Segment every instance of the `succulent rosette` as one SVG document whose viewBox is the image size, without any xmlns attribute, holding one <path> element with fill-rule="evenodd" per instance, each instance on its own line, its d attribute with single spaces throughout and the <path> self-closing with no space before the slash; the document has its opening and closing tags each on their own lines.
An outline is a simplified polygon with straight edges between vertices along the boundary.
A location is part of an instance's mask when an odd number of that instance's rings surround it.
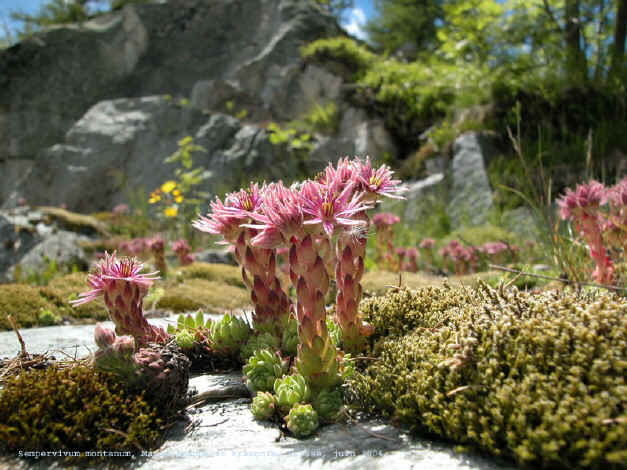
<svg viewBox="0 0 627 470">
<path fill-rule="evenodd" d="M 239 354 L 241 348 L 246 342 L 251 334 L 251 329 L 246 321 L 230 314 L 225 314 L 221 320 L 212 323 L 210 327 L 212 346 L 215 352 L 224 355 L 230 355 Z"/>
<path fill-rule="evenodd" d="M 248 386 L 254 390 L 259 391 L 272 391 L 276 380 L 284 375 L 287 371 L 287 365 L 276 351 L 266 349 L 262 349 L 256 351 L 248 360 L 248 362 L 244 365 L 243 370 Z"/>
<path fill-rule="evenodd" d="M 115 252 L 109 256 L 107 252 L 94 272 L 88 276 L 88 284 L 94 289 L 80 294 L 78 299 L 71 302 L 72 306 L 78 306 L 102 297 L 109 312 L 110 317 L 116 326 L 115 330 L 118 335 L 131 335 L 139 345 L 150 342 L 165 344 L 170 339 L 170 335 L 161 327 L 150 325 L 143 314 L 143 300 L 154 280 L 158 279 L 157 272 L 144 274 L 140 273 L 144 265 L 135 258 L 117 258 Z"/>
<path fill-rule="evenodd" d="M 299 342 L 298 333 L 298 323 L 295 317 L 290 316 L 284 329 L 283 328 L 281 343 L 281 348 L 284 353 L 292 357 L 296 356 L 298 352 L 298 346 Z"/>
<path fill-rule="evenodd" d="M 246 363 L 251 356 L 258 350 L 265 349 L 275 351 L 280 349 L 280 339 L 273 334 L 265 332 L 263 333 L 251 335 L 245 345 L 241 348 L 240 357 L 243 363 Z"/>
<path fill-rule="evenodd" d="M 287 414 L 290 409 L 297 403 L 306 403 L 310 401 L 312 396 L 311 390 L 303 376 L 299 374 L 295 374 L 276 379 L 274 383 L 274 394 L 276 398 L 276 403 L 283 415 Z"/>
<path fill-rule="evenodd" d="M 251 409 L 253 416 L 258 420 L 269 420 L 275 413 L 276 409 L 274 396 L 268 392 L 259 392 L 253 399 Z"/>
<path fill-rule="evenodd" d="M 320 419 L 325 422 L 335 422 L 339 417 L 341 411 L 344 405 L 343 394 L 341 389 L 336 387 L 331 389 L 324 389 L 319 392 L 311 404 L 316 411 Z"/>
<path fill-rule="evenodd" d="M 194 335 L 189 331 L 184 329 L 176 333 L 175 337 L 176 343 L 182 350 L 191 350 L 194 346 L 194 340 L 195 342 Z"/>
<path fill-rule="evenodd" d="M 285 419 L 288 428 L 296 437 L 306 437 L 314 433 L 319 426 L 319 421 L 317 413 L 310 404 L 295 404 Z"/>
</svg>

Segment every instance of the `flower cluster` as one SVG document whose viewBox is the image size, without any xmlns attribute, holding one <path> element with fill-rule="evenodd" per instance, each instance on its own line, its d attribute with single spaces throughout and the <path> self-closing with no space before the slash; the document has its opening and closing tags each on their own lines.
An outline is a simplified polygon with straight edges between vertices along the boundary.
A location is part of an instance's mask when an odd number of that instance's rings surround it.
<svg viewBox="0 0 627 470">
<path fill-rule="evenodd" d="M 172 250 L 178 255 L 180 266 L 185 266 L 194 262 L 194 255 L 191 254 L 191 248 L 188 242 L 184 239 L 180 239 L 172 243 Z"/>
<path fill-rule="evenodd" d="M 559 211 L 562 219 L 573 221 L 577 232 L 588 245 L 590 255 L 596 265 L 592 278 L 597 282 L 604 284 L 612 284 L 614 280 L 614 259 L 622 259 L 627 249 L 627 190 L 627 176 L 613 187 L 607 188 L 601 183 L 594 181 L 577 185 L 575 190 L 567 189 L 565 194 L 558 200 Z"/>
<path fill-rule="evenodd" d="M 151 204 L 161 203 L 164 207 L 163 212 L 165 216 L 170 218 L 178 216 L 179 205 L 183 202 L 184 197 L 176 181 L 170 180 L 162 184 L 160 188 L 154 190 L 151 194 L 148 202 Z"/>
<path fill-rule="evenodd" d="M 392 172 L 386 165 L 374 170 L 369 159 L 340 159 L 336 166 L 330 165 L 314 179 L 286 187 L 281 181 L 260 186 L 253 184 L 247 189 L 228 194 L 223 201 L 218 198 L 211 204 L 211 213 L 194 221 L 194 227 L 202 231 L 221 235 L 225 242 L 232 245 L 255 307 L 254 322 L 285 325 L 284 317 L 292 311 L 298 321 L 299 346 L 296 366 L 314 390 L 332 387 L 338 383 L 340 365 L 327 328 L 325 300 L 331 279 L 335 278 L 337 285 L 336 322 L 342 329 L 343 347 L 346 352 L 356 352 L 364 347 L 364 337 L 370 330 L 357 311 L 362 292 L 360 282 L 364 269 L 366 233 L 371 223 L 366 213 L 381 196 L 400 197 L 400 181 L 392 179 Z M 277 251 L 287 249 L 289 277 L 296 292 L 297 302 L 293 305 L 276 275 Z"/>
</svg>

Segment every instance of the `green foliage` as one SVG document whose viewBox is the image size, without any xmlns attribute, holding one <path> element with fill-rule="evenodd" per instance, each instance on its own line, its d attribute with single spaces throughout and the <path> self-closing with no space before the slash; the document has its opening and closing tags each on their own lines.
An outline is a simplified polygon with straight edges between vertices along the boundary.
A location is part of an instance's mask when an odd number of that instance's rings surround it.
<svg viewBox="0 0 627 470">
<path fill-rule="evenodd" d="M 312 393 L 310 388 L 307 384 L 305 378 L 299 374 L 295 374 L 276 379 L 274 383 L 274 387 L 275 400 L 280 412 L 284 416 L 288 413 L 291 408 L 298 403 L 307 403 L 311 401 Z"/>
<path fill-rule="evenodd" d="M 319 425 L 319 421 L 317 413 L 310 404 L 302 404 L 296 403 L 285 418 L 288 429 L 295 435 L 298 437 L 305 437 L 313 434 Z"/>
<path fill-rule="evenodd" d="M 321 420 L 325 422 L 335 422 L 338 418 L 340 413 L 344 406 L 344 399 L 342 391 L 340 388 L 335 388 L 331 389 L 324 389 L 319 392 L 313 401 L 312 405 Z"/>
<path fill-rule="evenodd" d="M 297 319 L 290 315 L 286 326 L 283 330 L 281 344 L 281 348 L 283 352 L 292 357 L 296 357 L 299 342 L 298 333 L 298 324 Z"/>
<path fill-rule="evenodd" d="M 418 433 L 429 433 L 494 454 L 513 458 L 521 465 L 537 468 L 621 468 L 626 458 L 627 435 L 624 431 L 624 398 L 627 345 L 624 333 L 627 329 L 626 301 L 612 294 L 597 292 L 593 294 L 549 291 L 533 294 L 511 289 L 494 290 L 484 285 L 476 289 L 446 287 L 421 289 L 415 292 L 400 290 L 380 298 L 368 299 L 361 304 L 365 319 L 375 326 L 375 346 L 371 356 L 378 358 L 350 383 L 361 407 L 394 419 Z"/>
<path fill-rule="evenodd" d="M 287 364 L 281 358 L 276 350 L 266 349 L 261 349 L 255 351 L 243 368 L 243 371 L 247 381 L 247 385 L 254 390 L 259 391 L 273 391 L 274 387 L 275 381 L 284 375 L 287 371 Z"/>
<path fill-rule="evenodd" d="M 251 333 L 251 329 L 245 320 L 230 314 L 225 314 L 222 319 L 211 323 L 210 328 L 212 341 L 214 350 L 218 353 L 226 355 L 239 355 L 241 347 L 246 343 Z"/>
<path fill-rule="evenodd" d="M 44 309 L 42 308 L 39 313 L 38 317 L 38 321 L 40 325 L 45 326 L 59 325 L 62 321 L 62 318 L 54 313 L 51 309 Z"/>
<path fill-rule="evenodd" d="M 271 392 L 262 392 L 264 391 L 258 393 L 253 399 L 251 409 L 253 416 L 258 420 L 269 420 L 275 413 L 276 409 L 274 397 Z"/>
<path fill-rule="evenodd" d="M 240 357 L 243 363 L 246 363 L 251 356 L 258 350 L 267 349 L 272 351 L 276 351 L 280 350 L 280 339 L 276 336 L 267 332 L 251 335 L 246 344 L 241 348 Z"/>
<path fill-rule="evenodd" d="M 39 451 L 56 451 L 60 449 L 75 451 L 92 451 L 103 450 L 128 451 L 132 454 L 137 453 L 137 449 L 152 449 L 157 447 L 160 436 L 159 430 L 162 421 L 158 416 L 157 410 L 146 403 L 141 395 L 134 395 L 127 392 L 112 374 L 98 373 L 82 365 L 63 369 L 52 367 L 42 371 L 26 371 L 7 382 L 0 394 L 0 441 L 5 449 L 15 455 L 18 450 Z"/>
<path fill-rule="evenodd" d="M 366 28 L 369 40 L 387 52 L 393 52 L 402 46 L 411 46 L 416 51 L 433 50 L 437 44 L 436 31 L 436 20 L 442 20 L 441 1 L 408 0 L 375 0 L 374 4 L 377 15 L 367 23 Z"/>
<path fill-rule="evenodd" d="M 308 44 L 301 48 L 301 55 L 304 60 L 325 63 L 329 61 L 334 61 L 346 66 L 355 79 L 363 75 L 368 68 L 376 61 L 377 57 L 374 53 L 370 52 L 365 46 L 358 45 L 354 40 L 343 37 L 321 39 Z"/>
<path fill-rule="evenodd" d="M 339 115 L 337 105 L 335 102 L 330 102 L 323 106 L 316 102 L 312 107 L 311 110 L 299 119 L 292 122 L 289 126 L 304 132 L 320 132 L 326 134 L 335 134 L 339 125 Z"/>
</svg>

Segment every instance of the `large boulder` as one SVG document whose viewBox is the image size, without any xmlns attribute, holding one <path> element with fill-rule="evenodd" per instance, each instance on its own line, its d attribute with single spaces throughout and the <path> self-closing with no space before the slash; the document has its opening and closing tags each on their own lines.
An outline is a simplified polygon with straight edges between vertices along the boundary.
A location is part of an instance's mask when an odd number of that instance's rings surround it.
<svg viewBox="0 0 627 470">
<path fill-rule="evenodd" d="M 449 193 L 451 197 L 448 204 L 447 212 L 451 219 L 452 226 L 456 228 L 462 225 L 479 225 L 487 221 L 489 212 L 493 205 L 493 193 L 486 170 L 490 162 L 497 154 L 497 148 L 491 135 L 487 133 L 469 132 L 457 137 L 453 145 L 453 156 L 449 170 L 450 185 Z"/>
<path fill-rule="evenodd" d="M 74 266 L 80 269 L 85 269 L 88 265 L 88 256 L 81 247 L 81 243 L 89 238 L 76 232 L 62 229 L 58 221 L 49 217 L 44 210 L 32 209 L 28 207 L 21 207 L 7 211 L 0 211 L 0 282 L 9 282 L 15 280 L 16 275 L 23 278 L 33 275 L 41 274 L 52 267 L 56 270 L 68 269 Z"/>
<path fill-rule="evenodd" d="M 101 101 L 121 97 L 138 97 L 162 94 L 188 96 L 197 82 L 211 80 L 232 81 L 236 89 L 255 98 L 259 106 L 289 117 L 291 108 L 283 93 L 300 81 L 300 45 L 321 37 L 338 35 L 341 31 L 335 19 L 311 2 L 291 0 L 170 0 L 166 2 L 127 5 L 121 11 L 102 15 L 80 25 L 64 25 L 39 34 L 0 52 L 0 174 L 4 174 L 8 159 L 32 160 L 43 149 L 61 141 L 68 130 L 91 107 Z"/>
</svg>

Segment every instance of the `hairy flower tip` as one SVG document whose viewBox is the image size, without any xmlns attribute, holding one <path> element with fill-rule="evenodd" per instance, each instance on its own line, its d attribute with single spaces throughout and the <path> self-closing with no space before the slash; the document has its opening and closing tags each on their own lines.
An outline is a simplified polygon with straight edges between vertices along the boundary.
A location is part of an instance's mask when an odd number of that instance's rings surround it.
<svg viewBox="0 0 627 470">
<path fill-rule="evenodd" d="M 435 244 L 435 240 L 431 238 L 424 238 L 420 244 L 419 245 L 420 248 L 424 249 L 429 250 L 433 248 Z"/>
<path fill-rule="evenodd" d="M 226 206 L 217 196 L 215 201 L 211 202 L 211 212 L 205 216 L 201 216 L 191 224 L 198 230 L 217 235 L 222 235 L 225 240 L 233 244 L 242 230 L 240 225 L 249 220 L 249 216 L 246 211 L 235 207 L 230 207 L 228 198 Z"/>
<path fill-rule="evenodd" d="M 191 251 L 191 248 L 189 244 L 185 239 L 182 238 L 172 243 L 172 247 L 173 251 L 181 256 L 187 254 Z"/>
<path fill-rule="evenodd" d="M 378 213 L 374 215 L 372 220 L 376 228 L 381 228 L 386 226 L 390 226 L 400 222 L 400 217 L 392 213 Z"/>
<path fill-rule="evenodd" d="M 236 214 L 240 211 L 243 216 L 247 213 L 259 210 L 262 200 L 263 200 L 262 193 L 257 183 L 251 183 L 249 188 L 227 194 L 225 198 L 226 205 Z"/>
<path fill-rule="evenodd" d="M 116 336 L 114 331 L 110 329 L 105 327 L 99 322 L 96 326 L 94 333 L 94 338 L 95 342 L 99 348 L 104 349 L 113 344 L 116 340 Z"/>
<path fill-rule="evenodd" d="M 347 156 L 343 159 L 339 159 L 335 168 L 330 162 L 325 170 L 316 176 L 316 181 L 322 185 L 328 185 L 334 183 L 338 185 L 340 192 L 348 185 L 354 185 L 357 181 L 356 179 L 355 168 L 348 158 Z"/>
<path fill-rule="evenodd" d="M 608 197 L 612 205 L 618 208 L 618 207 L 627 206 L 627 177 L 624 177 L 623 179 L 608 191 Z"/>
<path fill-rule="evenodd" d="M 411 259 L 415 259 L 419 257 L 419 253 L 417 249 L 414 247 L 409 247 L 411 248 L 407 249 L 405 254 Z"/>
<path fill-rule="evenodd" d="M 354 157 L 353 164 L 356 179 L 360 184 L 360 190 L 365 192 L 368 199 L 375 200 L 380 196 L 384 196 L 397 199 L 405 199 L 399 194 L 405 191 L 404 187 L 400 185 L 401 181 L 392 179 L 393 172 L 387 165 L 383 165 L 376 170 L 372 168 L 369 155 L 364 164 L 358 157 Z"/>
<path fill-rule="evenodd" d="M 89 302 L 103 295 L 106 289 L 117 281 L 127 281 L 139 287 L 141 291 L 146 292 L 156 279 L 160 279 L 157 275 L 158 271 L 150 273 L 139 273 L 145 265 L 135 258 L 129 258 L 125 257 L 118 259 L 116 257 L 116 251 L 109 255 L 106 251 L 104 258 L 101 260 L 94 273 L 88 275 L 88 283 L 93 289 L 89 291 L 79 294 L 79 298 L 70 302 L 75 307 Z"/>
<path fill-rule="evenodd" d="M 352 192 L 353 185 L 348 183 L 340 193 L 340 184 L 339 180 L 334 180 L 325 186 L 313 181 L 306 181 L 301 189 L 303 211 L 308 217 L 304 224 L 322 224 L 323 231 L 331 238 L 336 228 L 357 225 L 364 225 L 364 221 L 358 218 L 352 218 L 356 214 L 372 207 L 368 204 L 362 202 L 362 194 Z"/>
<path fill-rule="evenodd" d="M 289 188 L 280 181 L 276 183 L 272 183 L 264 187 L 262 199 L 259 212 L 250 214 L 253 219 L 260 224 L 245 224 L 244 227 L 259 229 L 261 233 L 252 239 L 253 246 L 268 245 L 268 240 L 277 241 L 280 234 L 284 240 L 289 240 L 294 236 L 302 235 L 304 216 L 300 192 L 294 186 Z"/>
<path fill-rule="evenodd" d="M 604 204 L 607 200 L 607 191 L 604 185 L 595 181 L 590 182 L 577 185 L 575 192 L 568 188 L 565 195 L 557 201 L 560 211 L 560 215 L 562 219 L 567 219 L 572 217 L 577 212 L 588 209 L 596 208 L 600 205 Z"/>
</svg>

